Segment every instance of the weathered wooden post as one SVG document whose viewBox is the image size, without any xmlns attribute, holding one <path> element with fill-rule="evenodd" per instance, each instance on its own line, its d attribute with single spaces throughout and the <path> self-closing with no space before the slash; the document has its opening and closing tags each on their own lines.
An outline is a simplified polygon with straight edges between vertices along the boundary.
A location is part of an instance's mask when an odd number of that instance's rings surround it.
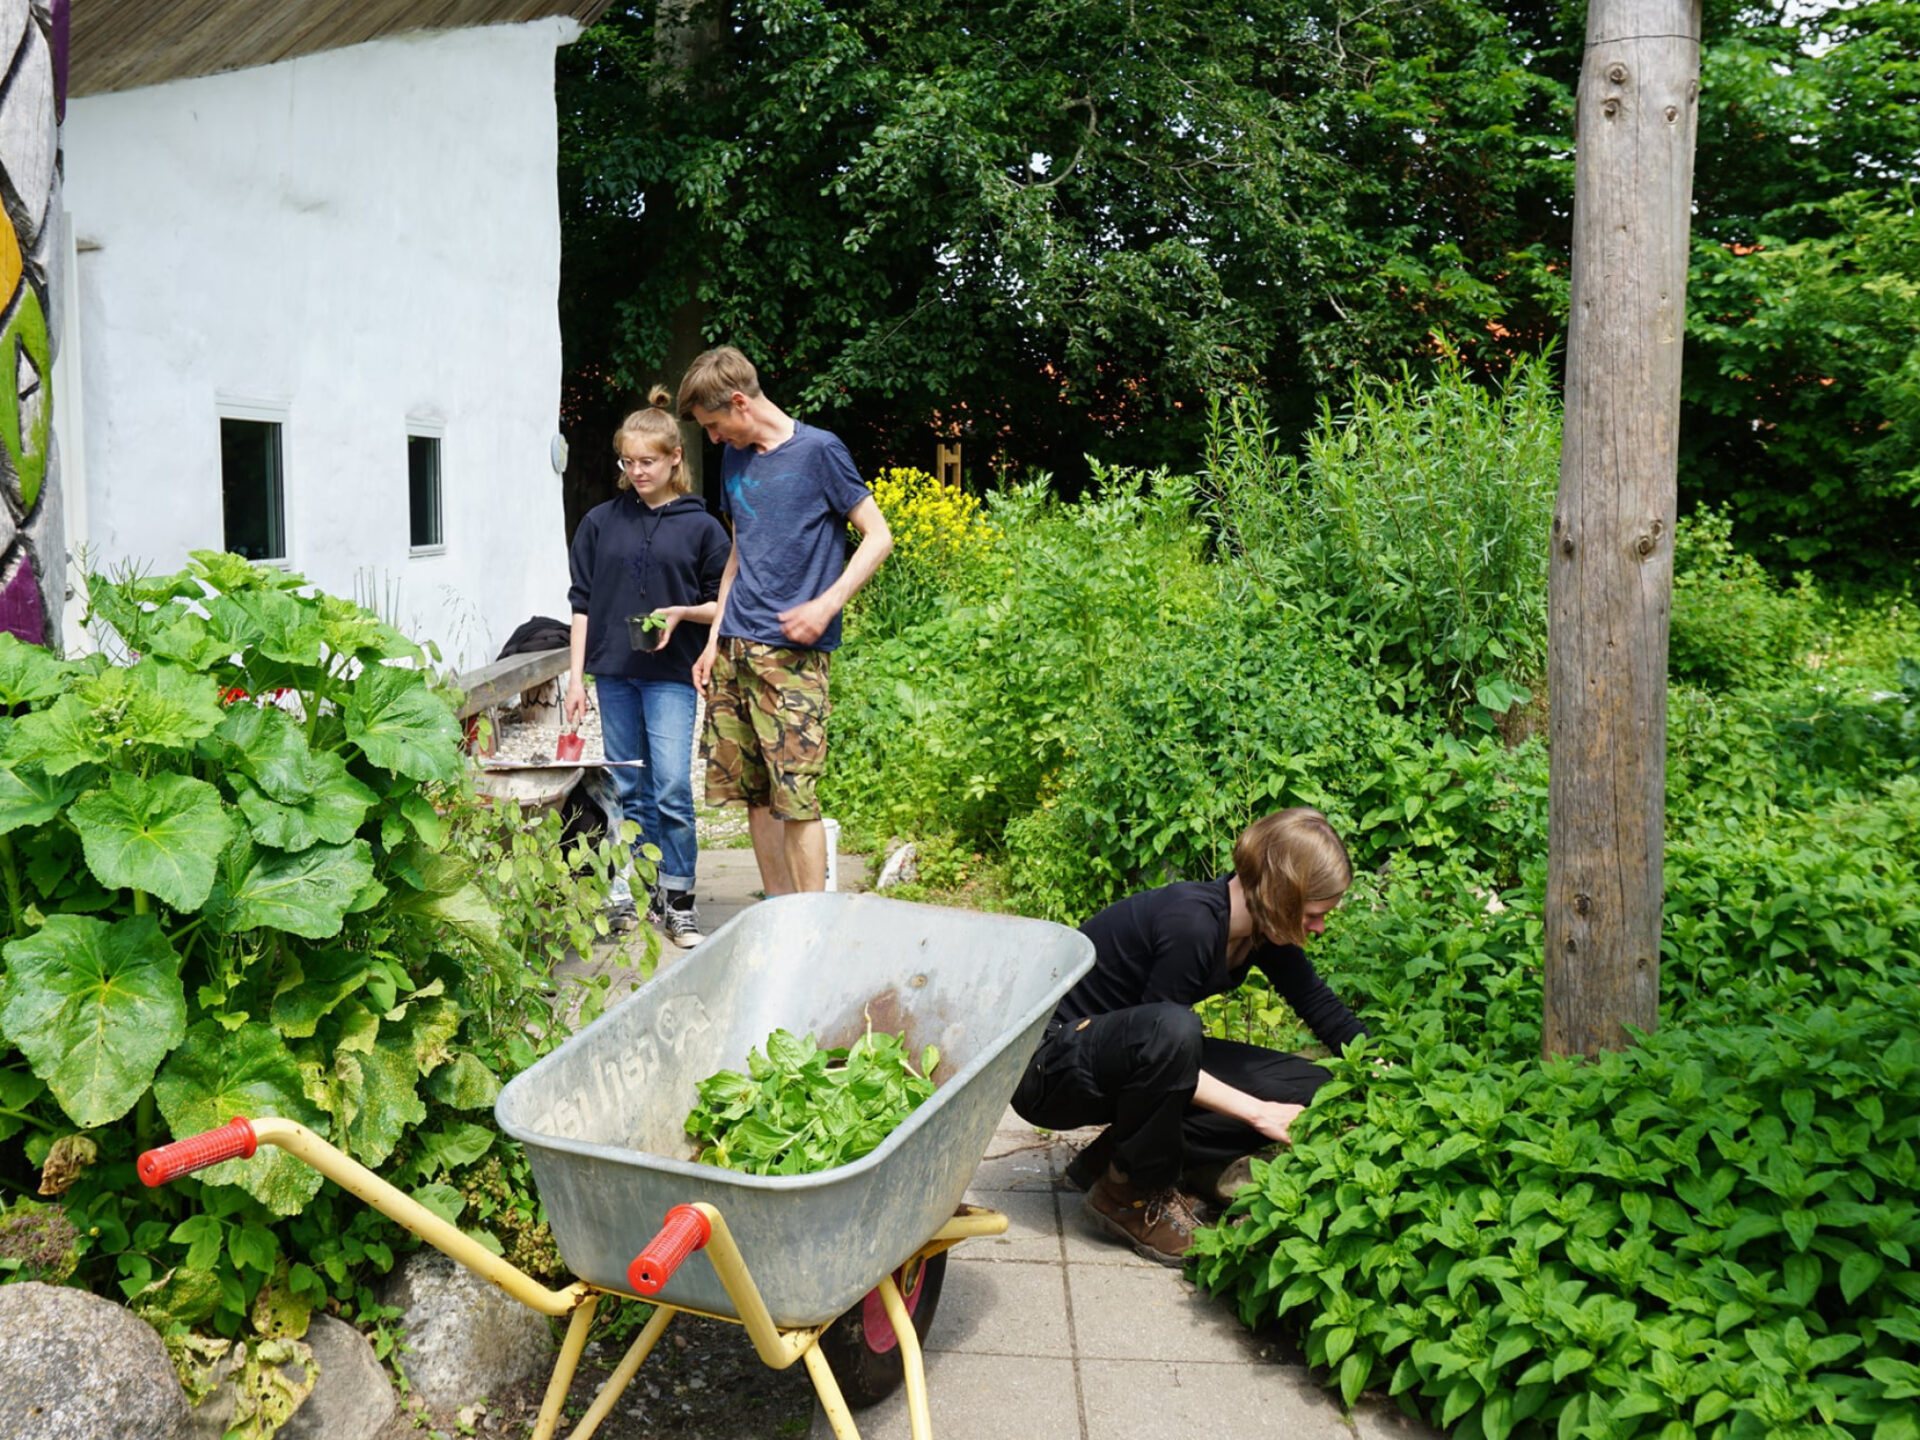
<svg viewBox="0 0 1920 1440">
<path fill-rule="evenodd" d="M 1651 1031 L 1657 1024 L 1662 895 L 1667 666 L 1679 403 L 1699 68 L 1700 0 L 1592 0 L 1578 94 L 1571 309 L 1564 435 L 1550 565 L 1550 855 L 1546 895 L 1543 1054 L 1589 1054 L 1626 1044 L 1625 1025 Z"/>
<path fill-rule="evenodd" d="M 0 98 L 0 341 L 0 555 L 0 629 L 27 641 L 59 647 L 65 590 L 66 544 L 57 462 L 52 441 L 53 367 L 63 252 L 57 111 L 65 103 L 67 0 L 0 0 L 0 74 L 7 76 Z"/>
</svg>

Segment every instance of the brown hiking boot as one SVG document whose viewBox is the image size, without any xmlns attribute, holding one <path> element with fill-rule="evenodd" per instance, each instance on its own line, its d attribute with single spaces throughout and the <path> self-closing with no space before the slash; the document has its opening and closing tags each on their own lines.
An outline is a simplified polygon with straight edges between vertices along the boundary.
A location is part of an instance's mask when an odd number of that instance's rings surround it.
<svg viewBox="0 0 1920 1440">
<path fill-rule="evenodd" d="M 1150 1190 L 1130 1184 L 1120 1172 L 1111 1168 L 1087 1193 L 1083 1205 L 1099 1227 L 1128 1242 L 1143 1257 L 1168 1266 L 1182 1266 L 1199 1222 L 1187 1197 L 1173 1186 Z"/>
</svg>

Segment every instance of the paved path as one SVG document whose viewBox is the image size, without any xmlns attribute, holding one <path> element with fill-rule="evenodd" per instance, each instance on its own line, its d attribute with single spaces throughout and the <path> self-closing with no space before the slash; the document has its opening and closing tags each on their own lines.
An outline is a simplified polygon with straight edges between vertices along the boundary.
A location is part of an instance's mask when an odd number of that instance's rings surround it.
<svg viewBox="0 0 1920 1440">
<path fill-rule="evenodd" d="M 929 1405 L 934 1433 L 941 1440 L 1406 1440 L 1424 1440 L 1435 1433 L 1404 1418 L 1391 1404 L 1367 1396 L 1349 1417 L 1335 1393 L 1317 1384 L 1297 1356 L 1246 1331 L 1226 1306 L 1201 1294 L 1178 1272 L 1145 1260 L 1095 1229 L 1082 1212 L 1081 1197 L 1059 1177 L 1085 1133 L 1044 1137 L 1008 1111 L 966 1198 L 1008 1214 L 1012 1225 L 1004 1237 L 966 1242 L 952 1250 L 942 1296 L 925 1344 Z M 864 1440 L 910 1440 L 903 1392 L 855 1417 Z M 810 1440 L 832 1440 L 831 1428 L 817 1404 Z"/>
<path fill-rule="evenodd" d="M 929 1404 L 937 1440 L 1435 1440 L 1436 1432 L 1405 1417 L 1382 1397 L 1366 1396 L 1351 1415 L 1284 1345 L 1248 1333 L 1225 1305 L 1200 1294 L 1180 1273 L 1137 1257 L 1129 1248 L 1094 1229 L 1061 1173 L 1087 1132 L 1044 1136 L 1007 1111 L 966 1198 L 1008 1214 L 1012 1226 L 1001 1238 L 968 1241 L 951 1251 L 943 1293 L 925 1346 Z M 711 932 L 754 901 L 760 883 L 751 850 L 703 849 L 699 858 L 696 895 L 704 930 Z M 903 1392 L 854 1416 L 863 1440 L 911 1440 Z M 624 946 L 598 950 L 590 969 L 611 974 L 622 990 L 638 982 L 627 953 L 637 937 L 629 935 Z M 839 889 L 864 890 L 869 870 L 861 856 L 839 856 Z M 816 1403 L 810 1440 L 832 1440 L 832 1429 Z M 663 964 L 680 953 L 663 945 Z"/>
</svg>

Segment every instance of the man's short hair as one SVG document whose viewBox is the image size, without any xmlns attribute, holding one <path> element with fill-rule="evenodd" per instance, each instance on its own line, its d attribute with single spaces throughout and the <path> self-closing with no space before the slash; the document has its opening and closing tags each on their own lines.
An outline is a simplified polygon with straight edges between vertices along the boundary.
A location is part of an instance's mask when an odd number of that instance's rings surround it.
<svg viewBox="0 0 1920 1440">
<path fill-rule="evenodd" d="M 682 418 L 693 419 L 692 411 L 695 406 L 710 412 L 727 408 L 733 393 L 737 392 L 751 398 L 761 395 L 756 368 L 740 350 L 732 346 L 722 346 L 704 352 L 690 364 L 679 386 L 678 409 Z"/>
<path fill-rule="evenodd" d="M 1233 862 L 1255 930 L 1273 943 L 1303 945 L 1305 938 L 1304 908 L 1308 902 L 1338 900 L 1352 883 L 1352 865 L 1345 846 L 1322 813 L 1309 807 L 1294 807 L 1258 819 L 1244 831 L 1234 845 Z"/>
</svg>

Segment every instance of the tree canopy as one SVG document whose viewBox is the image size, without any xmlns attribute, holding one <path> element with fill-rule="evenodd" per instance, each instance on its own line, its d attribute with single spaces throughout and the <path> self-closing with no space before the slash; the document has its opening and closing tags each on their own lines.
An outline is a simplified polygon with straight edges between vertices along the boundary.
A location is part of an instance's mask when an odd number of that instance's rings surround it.
<svg viewBox="0 0 1920 1440">
<path fill-rule="evenodd" d="M 966 440 L 970 459 L 1047 468 L 1072 485 L 1089 453 L 1109 462 L 1190 464 L 1198 453 L 1210 396 L 1246 389 L 1262 394 L 1283 433 L 1299 433 L 1357 377 L 1425 365 L 1450 348 L 1486 374 L 1548 346 L 1564 326 L 1572 169 L 1572 108 L 1584 7 L 1538 0 L 1268 0 L 1036 5 L 907 0 L 741 0 L 694 4 L 619 4 L 561 57 L 563 288 L 570 413 L 593 455 L 623 406 L 706 344 L 733 341 L 756 358 L 776 399 L 845 434 L 865 464 L 926 460 L 936 431 Z M 1821 559 L 1821 486 L 1848 485 L 1861 511 L 1913 505 L 1913 446 L 1878 425 L 1914 392 L 1911 285 L 1858 291 L 1859 267 L 1911 280 L 1915 119 L 1920 27 L 1902 5 L 1880 2 L 1805 23 L 1720 2 L 1709 6 L 1685 487 L 1734 499 L 1754 526 L 1795 534 L 1793 554 Z M 1825 265 L 1826 288 L 1802 286 L 1803 271 Z"/>
</svg>

